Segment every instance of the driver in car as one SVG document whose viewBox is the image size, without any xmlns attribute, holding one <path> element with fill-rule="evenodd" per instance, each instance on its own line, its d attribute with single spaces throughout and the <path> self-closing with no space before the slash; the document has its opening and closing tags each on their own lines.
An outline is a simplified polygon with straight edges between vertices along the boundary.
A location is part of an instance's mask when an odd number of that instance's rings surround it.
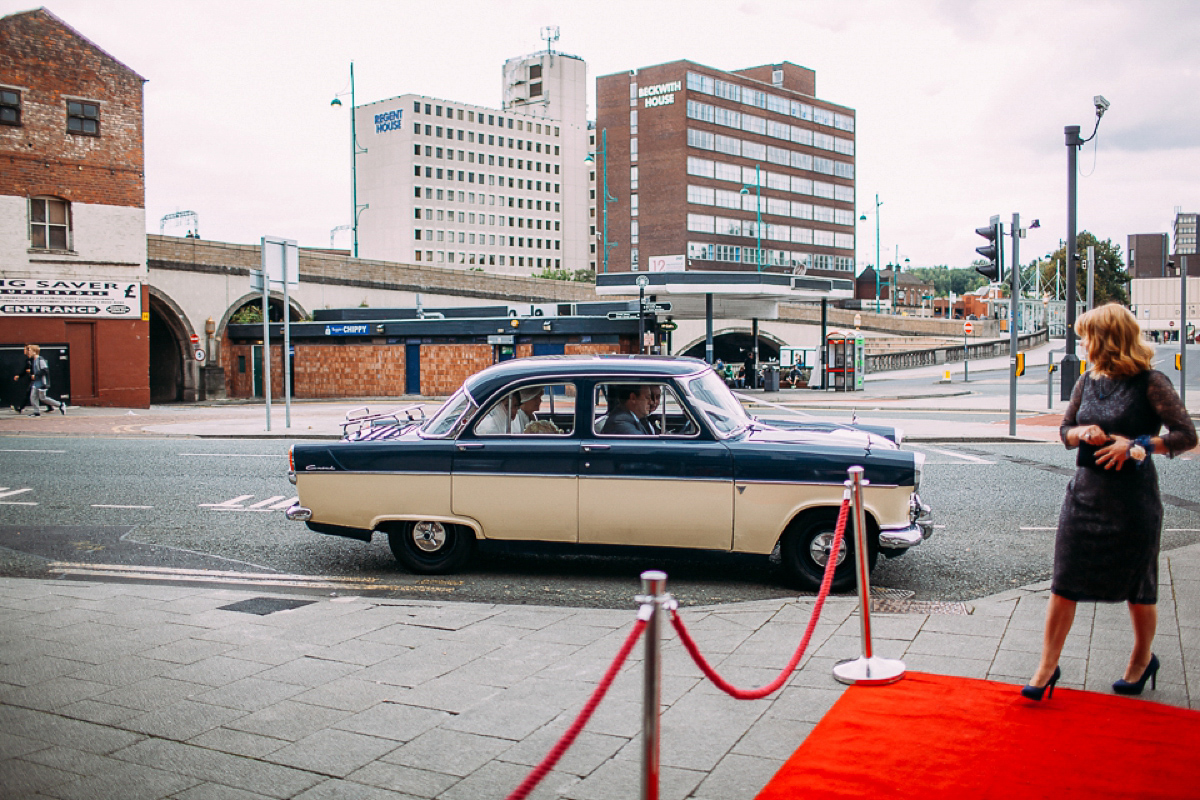
<svg viewBox="0 0 1200 800">
<path fill-rule="evenodd" d="M 653 435 L 655 432 L 648 421 L 652 408 L 653 387 L 649 385 L 624 384 L 612 387 L 608 393 L 608 404 L 610 411 L 600 433 L 606 435 Z M 661 398 L 661 387 L 658 396 Z"/>
</svg>

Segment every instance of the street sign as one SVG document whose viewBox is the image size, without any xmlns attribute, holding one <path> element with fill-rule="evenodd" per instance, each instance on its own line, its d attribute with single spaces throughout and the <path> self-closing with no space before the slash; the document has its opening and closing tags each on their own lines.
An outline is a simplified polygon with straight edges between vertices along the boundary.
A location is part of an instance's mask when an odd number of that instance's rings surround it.
<svg viewBox="0 0 1200 800">
<path fill-rule="evenodd" d="M 197 348 L 194 352 L 194 359 L 198 362 L 203 362 L 205 359 L 205 350 Z"/>
<path fill-rule="evenodd" d="M 659 324 L 659 331 L 672 332 L 678 329 L 678 324 L 673 321 L 669 320 Z"/>
<path fill-rule="evenodd" d="M 191 334 L 190 337 L 190 342 L 193 344 L 197 344 L 199 341 L 199 336 L 196 334 Z"/>
<path fill-rule="evenodd" d="M 645 302 L 643 307 L 647 313 L 668 313 L 672 311 L 672 303 L 668 302 Z"/>
<path fill-rule="evenodd" d="M 612 320 L 631 320 L 640 318 L 638 312 L 634 311 L 627 311 L 625 312 L 608 312 L 606 315 L 607 319 Z"/>
<path fill-rule="evenodd" d="M 970 321 L 966 321 L 964 324 L 964 334 L 972 334 L 974 331 L 974 324 Z"/>
</svg>

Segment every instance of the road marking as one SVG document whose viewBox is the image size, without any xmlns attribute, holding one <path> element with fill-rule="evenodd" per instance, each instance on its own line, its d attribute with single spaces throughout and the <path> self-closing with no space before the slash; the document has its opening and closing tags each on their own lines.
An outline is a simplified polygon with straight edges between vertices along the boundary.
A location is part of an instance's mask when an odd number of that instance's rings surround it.
<svg viewBox="0 0 1200 800">
<path fill-rule="evenodd" d="M 119 509 L 152 509 L 154 506 L 146 505 L 127 505 L 105 504 L 93 504 L 89 507 L 96 508 Z"/>
<path fill-rule="evenodd" d="M 1164 530 L 1167 532 L 1194 533 L 1200 533 L 1200 529 L 1192 528 L 1168 528 Z"/>
<path fill-rule="evenodd" d="M 996 462 L 969 455 L 931 447 L 925 447 L 929 451 L 959 459 L 966 462 L 987 465 L 994 465 Z"/>
<path fill-rule="evenodd" d="M 210 457 L 233 458 L 239 457 L 284 459 L 287 456 L 283 454 L 246 454 L 224 453 L 180 453 L 179 456 L 200 457 Z"/>
<path fill-rule="evenodd" d="M 59 454 L 63 454 L 68 451 L 62 450 L 53 450 L 31 449 L 0 449 L 0 452 L 17 453 L 36 453 Z"/>
<path fill-rule="evenodd" d="M 260 509 L 266 506 L 270 506 L 275 503 L 286 498 L 283 496 L 276 495 L 247 507 L 247 510 L 254 509 Z"/>
<path fill-rule="evenodd" d="M 414 584 L 386 583 L 370 578 L 319 576 L 305 576 L 293 574 L 241 572 L 101 564 L 87 563 L 53 562 L 49 566 L 50 572 L 65 576 L 84 577 L 109 577 L 225 584 L 363 592 L 368 591 L 411 592 L 428 594 L 455 593 L 461 581 L 439 581 L 435 583 L 428 579 L 419 580 Z"/>
<path fill-rule="evenodd" d="M 1058 529 L 1055 527 L 1043 527 L 1025 526 L 1021 526 L 1018 530 L 1025 531 L 1055 531 Z"/>
<path fill-rule="evenodd" d="M 282 495 L 273 496 L 249 506 L 241 505 L 244 501 L 252 499 L 255 495 L 243 495 L 218 503 L 199 504 L 199 507 L 206 508 L 217 511 L 235 511 L 269 513 L 284 510 L 298 502 L 298 497 L 288 498 Z"/>
<path fill-rule="evenodd" d="M 0 487 L 0 498 L 10 497 L 32 491 L 31 487 L 19 489 L 9 489 L 9 487 Z M 0 505 L 16 505 L 37 506 L 38 502 L 22 501 L 0 500 Z"/>
</svg>

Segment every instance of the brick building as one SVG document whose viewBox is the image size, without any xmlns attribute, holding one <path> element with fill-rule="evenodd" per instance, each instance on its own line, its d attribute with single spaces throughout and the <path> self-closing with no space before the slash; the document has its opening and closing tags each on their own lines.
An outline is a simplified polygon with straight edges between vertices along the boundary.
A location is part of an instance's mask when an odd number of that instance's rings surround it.
<svg viewBox="0 0 1200 800">
<path fill-rule="evenodd" d="M 667 269 L 804 271 L 825 277 L 853 278 L 855 243 L 855 111 L 816 98 L 816 72 L 787 62 L 727 72 L 683 60 L 600 77 L 597 82 L 598 195 L 606 178 L 610 201 L 597 200 L 601 241 L 606 213 L 609 242 L 608 271 L 653 270 L 665 256 Z"/>
<path fill-rule="evenodd" d="M 45 9 L 0 17 L 0 357 L 6 375 L 15 372 L 24 342 L 40 343 L 51 364 L 51 395 L 65 395 L 71 404 L 146 407 L 150 401 L 148 373 L 149 339 L 143 163 L 143 78 Z"/>
</svg>

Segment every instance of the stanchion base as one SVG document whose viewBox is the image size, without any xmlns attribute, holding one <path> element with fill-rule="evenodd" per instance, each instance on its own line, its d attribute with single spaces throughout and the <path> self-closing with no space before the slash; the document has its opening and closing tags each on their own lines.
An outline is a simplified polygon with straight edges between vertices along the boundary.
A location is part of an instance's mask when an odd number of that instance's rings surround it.
<svg viewBox="0 0 1200 800">
<path fill-rule="evenodd" d="M 903 661 L 874 657 L 868 658 L 860 657 L 856 659 L 840 662 L 833 668 L 833 676 L 840 683 L 852 685 L 883 685 L 896 682 L 904 677 L 906 669 Z"/>
</svg>

